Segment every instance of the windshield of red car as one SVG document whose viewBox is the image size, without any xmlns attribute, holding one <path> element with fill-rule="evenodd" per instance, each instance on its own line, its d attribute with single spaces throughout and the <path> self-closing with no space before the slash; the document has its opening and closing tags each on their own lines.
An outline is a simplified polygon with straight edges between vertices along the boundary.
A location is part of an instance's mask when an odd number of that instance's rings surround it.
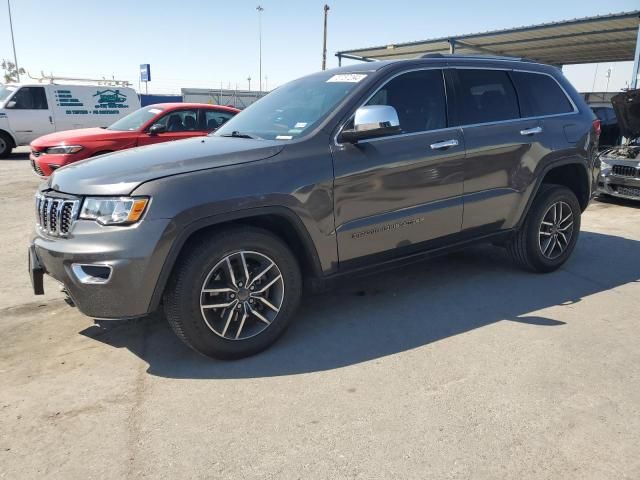
<svg viewBox="0 0 640 480">
<path fill-rule="evenodd" d="M 144 125 L 164 110 L 165 109 L 152 105 L 150 106 L 144 107 L 128 115 L 117 121 L 107 128 L 108 130 L 119 131 L 136 131 L 141 129 L 143 125 Z"/>
</svg>

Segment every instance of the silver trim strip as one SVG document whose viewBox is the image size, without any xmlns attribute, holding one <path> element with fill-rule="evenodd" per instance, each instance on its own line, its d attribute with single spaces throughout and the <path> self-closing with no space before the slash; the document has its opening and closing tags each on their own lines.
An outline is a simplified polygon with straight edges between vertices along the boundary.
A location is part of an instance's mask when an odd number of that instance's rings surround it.
<svg viewBox="0 0 640 480">
<path fill-rule="evenodd" d="M 81 283 L 86 284 L 105 284 L 109 282 L 111 278 L 113 271 L 113 266 L 106 264 L 85 264 L 73 263 L 71 266 L 72 271 L 76 277 Z M 109 273 L 106 279 L 99 277 L 95 277 L 86 273 L 83 268 L 86 267 L 103 267 L 109 269 Z"/>
</svg>

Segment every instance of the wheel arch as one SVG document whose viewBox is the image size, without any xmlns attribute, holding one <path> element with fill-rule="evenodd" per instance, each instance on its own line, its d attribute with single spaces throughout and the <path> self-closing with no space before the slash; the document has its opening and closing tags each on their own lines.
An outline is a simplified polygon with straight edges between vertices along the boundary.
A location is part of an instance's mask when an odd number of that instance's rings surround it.
<svg viewBox="0 0 640 480">
<path fill-rule="evenodd" d="M 522 225 L 529 212 L 535 198 L 543 184 L 555 184 L 562 185 L 572 190 L 578 199 L 582 211 L 585 210 L 591 198 L 591 188 L 589 172 L 587 167 L 583 161 L 576 159 L 564 159 L 547 165 L 539 174 L 537 182 L 528 199 L 524 210 L 518 222 L 518 228 Z"/>
<path fill-rule="evenodd" d="M 7 130 L 3 129 L 0 129 L 0 134 L 6 135 L 11 141 L 12 143 L 12 148 L 17 148 L 17 141 L 15 137 L 12 133 Z"/>
<path fill-rule="evenodd" d="M 316 247 L 313 242 L 301 219 L 292 211 L 285 207 L 260 207 L 199 219 L 183 228 L 174 241 L 163 265 L 150 302 L 149 311 L 157 310 L 169 279 L 181 255 L 191 243 L 222 228 L 241 225 L 258 227 L 268 231 L 276 236 L 286 243 L 298 260 L 304 277 L 318 277 L 322 275 L 322 269 Z"/>
</svg>

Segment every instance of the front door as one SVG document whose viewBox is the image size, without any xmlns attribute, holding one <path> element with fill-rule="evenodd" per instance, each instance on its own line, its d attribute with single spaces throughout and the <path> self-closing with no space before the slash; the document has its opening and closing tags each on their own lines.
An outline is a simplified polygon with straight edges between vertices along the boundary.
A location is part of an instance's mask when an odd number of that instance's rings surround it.
<svg viewBox="0 0 640 480">
<path fill-rule="evenodd" d="M 365 105 L 390 105 L 396 109 L 400 123 L 401 134 L 362 141 L 356 144 L 340 144 L 333 147 L 335 179 L 334 185 L 335 219 L 339 258 L 341 265 L 375 254 L 384 252 L 388 256 L 401 255 L 422 242 L 460 232 L 462 220 L 463 167 L 465 150 L 463 137 L 459 128 L 449 128 L 447 122 L 447 106 L 442 69 L 427 69 L 403 73 L 391 79 L 367 101 Z"/>
<path fill-rule="evenodd" d="M 34 139 L 54 131 L 54 123 L 52 115 L 49 109 L 45 91 L 45 87 L 33 86 L 35 87 L 22 87 L 14 94 L 6 108 L 7 115 L 10 127 L 14 132 L 19 145 L 27 145 Z"/>
<path fill-rule="evenodd" d="M 141 146 L 194 137 L 204 135 L 207 133 L 201 126 L 201 122 L 198 115 L 198 109 L 182 109 L 168 112 L 157 120 L 154 124 L 162 124 L 165 128 L 164 132 L 152 134 L 148 132 L 142 132 L 139 137 L 138 145 Z"/>
</svg>

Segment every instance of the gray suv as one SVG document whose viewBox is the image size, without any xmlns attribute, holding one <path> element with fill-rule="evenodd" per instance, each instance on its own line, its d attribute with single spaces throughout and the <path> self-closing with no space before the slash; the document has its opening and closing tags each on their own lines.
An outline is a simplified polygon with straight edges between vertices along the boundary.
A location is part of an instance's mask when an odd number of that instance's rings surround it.
<svg viewBox="0 0 640 480">
<path fill-rule="evenodd" d="M 188 346 L 207 356 L 229 359 L 251 355 L 274 343 L 292 320 L 305 284 L 314 285 L 356 271 L 405 262 L 479 242 L 489 242 L 506 247 L 516 263 L 533 272 L 553 272 L 569 258 L 578 238 L 581 214 L 591 199 L 599 171 L 594 165 L 598 129 L 594 114 L 557 68 L 519 59 L 443 56 L 410 60 L 370 63 L 313 74 L 281 86 L 239 114 L 212 135 L 108 154 L 57 170 L 36 195 L 37 226 L 28 255 L 35 294 L 43 294 L 43 273 L 61 281 L 71 300 L 86 315 L 101 319 L 138 318 L 162 307 L 174 331 Z"/>
</svg>

